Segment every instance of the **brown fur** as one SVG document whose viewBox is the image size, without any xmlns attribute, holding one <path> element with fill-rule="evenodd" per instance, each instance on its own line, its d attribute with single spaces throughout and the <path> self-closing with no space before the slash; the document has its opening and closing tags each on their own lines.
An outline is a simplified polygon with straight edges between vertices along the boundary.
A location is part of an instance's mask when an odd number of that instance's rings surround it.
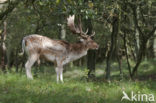
<svg viewBox="0 0 156 103">
<path fill-rule="evenodd" d="M 86 45 L 81 42 L 79 42 L 77 43 L 71 44 L 70 47 L 70 52 L 72 52 L 78 54 L 82 52 L 83 51 L 88 49 Z"/>
</svg>

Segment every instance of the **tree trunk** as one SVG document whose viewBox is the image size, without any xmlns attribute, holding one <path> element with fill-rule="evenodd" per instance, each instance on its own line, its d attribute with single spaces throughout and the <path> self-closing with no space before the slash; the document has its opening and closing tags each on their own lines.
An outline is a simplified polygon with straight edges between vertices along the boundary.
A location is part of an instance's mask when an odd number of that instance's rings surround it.
<svg viewBox="0 0 156 103">
<path fill-rule="evenodd" d="M 96 54 L 95 50 L 89 50 L 87 54 L 88 54 L 87 57 L 87 67 L 89 71 L 88 74 L 89 79 L 90 77 L 94 77 L 95 75 L 95 70 L 96 58 Z M 92 28 L 92 25 L 90 17 L 89 19 L 87 19 L 85 23 L 87 28 L 88 28 L 88 35 L 91 35 L 92 33 L 93 26 Z"/>
<path fill-rule="evenodd" d="M 120 72 L 120 77 L 123 78 L 123 71 L 121 66 L 122 62 L 122 55 L 121 55 L 119 50 L 117 48 L 116 52 L 117 52 L 116 56 L 119 68 Z"/>
<path fill-rule="evenodd" d="M 64 40 L 65 40 L 66 35 L 65 24 L 58 24 L 59 28 L 59 33 L 60 31 L 59 35 L 59 39 Z"/>
<path fill-rule="evenodd" d="M 89 69 L 88 76 L 88 77 L 92 77 L 95 76 L 95 69 L 96 59 L 96 55 L 95 50 L 89 50 L 88 53 L 87 60 L 88 58 L 87 63 L 87 68 Z"/>
<path fill-rule="evenodd" d="M 113 18 L 112 29 L 111 40 L 110 51 L 109 49 L 108 54 L 106 60 L 106 78 L 109 82 L 110 78 L 111 61 L 110 61 L 112 58 L 112 56 L 115 49 L 115 44 L 117 41 L 118 30 L 119 24 L 118 18 L 114 17 Z"/>
<path fill-rule="evenodd" d="M 6 65 L 7 64 L 6 61 L 6 46 L 5 42 L 7 33 L 7 24 L 8 23 L 4 22 L 4 27 L 3 32 L 1 36 L 0 50 L 0 55 L 1 59 L 0 57 L 1 64 L 0 65 L 3 71 L 5 71 Z"/>
<path fill-rule="evenodd" d="M 153 50 L 154 54 L 154 58 L 156 58 L 156 38 L 154 38 Z M 156 33 L 155 32 L 155 34 L 156 34 Z"/>
<path fill-rule="evenodd" d="M 127 63 L 128 67 L 129 74 L 130 78 L 132 77 L 131 68 L 129 61 L 129 59 L 127 50 L 127 46 L 126 43 L 127 45 L 126 40 L 126 32 L 124 30 L 124 34 L 123 38 L 124 42 L 124 46 L 126 58 Z"/>
<path fill-rule="evenodd" d="M 142 60 L 143 55 L 145 55 L 146 46 L 147 42 L 147 40 L 144 41 L 143 40 L 140 46 L 139 53 L 137 59 L 136 65 L 134 67 L 132 73 L 132 77 L 134 77 L 134 75 L 135 75 L 140 64 Z"/>
<path fill-rule="evenodd" d="M 154 37 L 150 39 L 147 45 L 147 50 L 149 50 L 145 52 L 147 53 L 145 54 L 148 60 L 149 59 L 154 58 Z"/>
<path fill-rule="evenodd" d="M 18 69 L 19 65 L 18 52 L 18 47 L 16 50 L 15 58 L 15 62 L 16 72 L 20 71 L 18 70 L 19 68 Z"/>
<path fill-rule="evenodd" d="M 138 20 L 137 16 L 138 18 L 138 12 L 137 14 L 138 10 L 136 6 L 137 5 L 131 5 L 131 6 L 133 13 L 133 19 L 135 26 L 137 29 L 139 33 L 139 38 L 140 44 L 139 42 L 140 45 L 137 57 L 136 65 L 134 67 L 132 73 L 132 77 L 134 77 L 137 71 L 139 66 L 141 63 L 142 59 L 145 54 L 146 46 L 149 39 L 154 35 L 156 28 L 156 26 L 154 26 L 152 30 L 150 31 L 152 32 L 146 33 L 146 36 L 145 34 L 139 25 Z"/>
<path fill-rule="evenodd" d="M 135 48 L 135 62 L 137 59 L 137 57 L 140 46 L 139 45 L 140 40 L 139 39 L 139 33 L 137 29 L 135 31 L 135 41 L 134 39 L 135 44 L 134 42 Z"/>
</svg>

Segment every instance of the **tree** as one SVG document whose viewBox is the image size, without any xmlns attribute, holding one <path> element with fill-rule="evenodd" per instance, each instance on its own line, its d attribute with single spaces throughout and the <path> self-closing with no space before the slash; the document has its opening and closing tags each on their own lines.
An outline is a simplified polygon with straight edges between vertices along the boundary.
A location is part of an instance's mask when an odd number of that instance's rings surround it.
<svg viewBox="0 0 156 103">
<path fill-rule="evenodd" d="M 118 32 L 119 22 L 118 17 L 113 17 L 112 27 L 111 40 L 110 51 L 109 49 L 106 61 L 106 79 L 109 80 L 110 80 L 110 72 L 111 66 L 110 68 L 111 64 L 111 61 L 110 61 L 112 58 L 112 56 L 115 50 L 117 42 L 117 38 Z"/>
<path fill-rule="evenodd" d="M 132 75 L 134 78 L 135 73 L 136 73 L 141 62 L 143 57 L 145 54 L 145 52 L 148 40 L 154 35 L 156 28 L 156 26 L 153 25 L 153 27 L 150 21 L 148 19 L 148 22 L 146 21 L 148 18 L 144 17 L 144 15 L 142 10 L 144 6 L 139 5 L 139 7 L 137 3 L 138 2 L 132 2 L 132 5 L 130 2 L 130 6 L 132 10 L 133 14 L 133 19 L 135 26 L 137 29 L 139 33 L 139 42 L 140 40 L 139 47 L 140 47 L 138 51 L 137 60 L 136 64 L 133 69 L 132 71 Z M 138 14 L 136 10 L 139 9 L 139 12 L 141 16 L 142 14 L 142 19 L 139 19 L 138 21 Z M 143 12 L 149 16 L 148 17 L 150 16 L 150 13 L 149 12 Z M 142 24 L 140 27 L 139 22 L 143 23 Z M 149 6 L 145 7 L 145 8 L 149 8 L 147 7 Z M 145 3 L 144 1 L 143 3 Z M 146 27 L 148 28 L 145 28 Z"/>
<path fill-rule="evenodd" d="M 3 24 L 4 28 L 3 31 L 1 35 L 0 49 L 0 58 L 1 56 L 0 61 L 1 59 L 0 64 L 1 62 L 0 66 L 1 66 L 3 71 L 5 71 L 6 65 L 6 46 L 5 42 L 7 33 L 7 23 L 8 22 L 4 21 L 4 26 Z"/>
</svg>

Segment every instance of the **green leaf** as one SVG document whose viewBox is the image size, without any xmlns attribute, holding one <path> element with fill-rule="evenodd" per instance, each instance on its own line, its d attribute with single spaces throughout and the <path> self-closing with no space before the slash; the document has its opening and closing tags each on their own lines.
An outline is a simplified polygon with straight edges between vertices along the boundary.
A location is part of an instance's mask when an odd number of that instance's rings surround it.
<svg viewBox="0 0 156 103">
<path fill-rule="evenodd" d="M 60 0 L 56 0 L 56 3 L 59 4 L 60 2 Z"/>
</svg>

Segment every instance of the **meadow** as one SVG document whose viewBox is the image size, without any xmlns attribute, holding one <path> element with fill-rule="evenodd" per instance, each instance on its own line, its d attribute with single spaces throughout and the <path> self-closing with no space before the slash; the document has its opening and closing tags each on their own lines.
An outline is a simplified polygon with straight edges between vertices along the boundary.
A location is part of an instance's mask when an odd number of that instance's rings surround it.
<svg viewBox="0 0 156 103">
<path fill-rule="evenodd" d="M 105 66 L 97 63 L 96 76 L 93 80 L 88 80 L 86 75 L 87 71 L 88 70 L 83 67 L 76 67 L 70 68 L 65 70 L 64 75 L 64 83 L 56 83 L 56 74 L 53 67 L 45 66 L 41 66 L 35 75 L 34 80 L 29 80 L 26 78 L 25 71 L 17 73 L 16 73 L 12 67 L 12 71 L 8 71 L 7 73 L 0 73 L 0 103 L 144 103 L 142 102 L 133 102 L 126 100 L 121 101 L 122 95 L 123 97 L 122 91 L 125 91 L 129 96 L 132 91 L 137 94 L 139 91 L 139 93 L 154 94 L 156 97 L 156 68 L 155 61 L 149 61 L 151 62 L 144 61 L 146 62 L 143 62 L 139 69 L 138 75 L 138 79 L 134 80 L 132 80 L 128 79 L 128 73 L 126 67 L 122 66 L 124 69 L 124 77 L 122 80 L 120 77 L 116 63 L 113 64 L 112 74 L 112 78 L 110 82 L 107 82 L 104 78 L 104 74 L 105 74 L 104 70 Z M 34 73 L 36 68 L 33 68 L 33 73 Z M 153 103 L 155 102 L 150 102 Z"/>
</svg>

